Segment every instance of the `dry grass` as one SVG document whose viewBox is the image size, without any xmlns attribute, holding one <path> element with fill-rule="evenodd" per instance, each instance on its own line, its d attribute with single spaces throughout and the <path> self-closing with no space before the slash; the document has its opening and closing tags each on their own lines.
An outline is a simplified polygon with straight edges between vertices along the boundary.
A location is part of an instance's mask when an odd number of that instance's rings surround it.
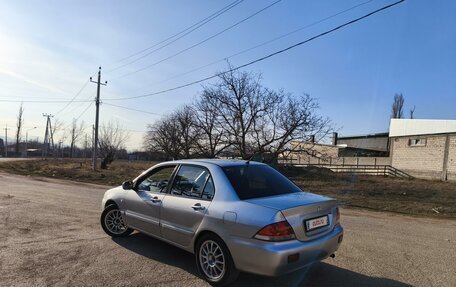
<svg viewBox="0 0 456 287">
<path fill-rule="evenodd" d="M 113 162 L 109 169 L 103 170 L 100 169 L 95 172 L 91 171 L 91 161 L 84 159 L 65 160 L 57 159 L 50 159 L 46 160 L 30 160 L 26 161 L 0 162 L 0 170 L 17 174 L 35 176 L 40 176 L 94 183 L 112 186 L 120 185 L 124 181 L 133 179 L 143 171 L 157 163 L 155 162 L 142 162 L 119 160 Z"/>
<path fill-rule="evenodd" d="M 337 199 L 343 205 L 350 207 L 355 207 L 409 214 L 442 217 L 456 217 L 456 183 L 415 179 L 411 180 L 390 177 L 346 174 L 338 174 L 326 169 L 316 168 L 289 168 L 281 171 L 284 173 L 305 190 L 332 197 Z M 434 209 L 440 213 L 435 212 Z"/>
<path fill-rule="evenodd" d="M 280 170 L 305 190 L 335 198 L 343 205 L 349 207 L 355 207 L 392 212 L 440 217 L 456 217 L 456 182 L 445 182 L 421 180 L 416 179 L 410 180 L 378 176 L 360 176 L 334 173 L 326 169 L 316 168 L 285 168 Z M 156 163 L 116 160 L 109 169 L 92 172 L 90 160 L 37 160 L 30 161 L 0 162 L 0 170 L 2 171 L 25 175 L 50 177 L 115 186 L 120 184 L 124 181 L 133 179 L 143 171 Z M 438 210 L 438 214 L 432 209 Z"/>
</svg>

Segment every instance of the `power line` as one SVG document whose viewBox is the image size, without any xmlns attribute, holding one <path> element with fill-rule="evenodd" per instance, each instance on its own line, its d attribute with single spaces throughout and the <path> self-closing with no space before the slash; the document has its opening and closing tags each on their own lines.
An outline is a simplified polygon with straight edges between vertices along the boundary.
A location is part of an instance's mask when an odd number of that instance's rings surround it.
<svg viewBox="0 0 456 287">
<path fill-rule="evenodd" d="M 72 103 L 73 103 L 76 98 L 78 97 L 87 86 L 89 82 L 89 80 L 87 80 L 82 87 L 75 95 L 64 107 L 54 114 L 54 116 L 56 116 L 64 110 Z"/>
<path fill-rule="evenodd" d="M 280 2 L 283 0 L 276 0 L 276 1 L 259 10 L 245 18 L 226 28 L 201 41 L 182 50 L 178 52 L 147 66 L 134 71 L 123 75 L 116 78 L 114 79 L 118 79 L 129 76 L 133 74 L 137 73 L 152 67 L 172 58 L 173 58 L 185 52 L 206 42 L 212 39 L 233 28 L 250 19 Z"/>
<path fill-rule="evenodd" d="M 123 131 L 133 132 L 140 133 L 146 133 L 149 131 L 142 131 L 136 130 L 124 129 L 120 128 L 116 130 Z M 101 128 L 109 129 L 111 127 L 104 125 L 100 125 Z"/>
<path fill-rule="evenodd" d="M 401 0 L 382 7 L 369 13 L 340 25 L 336 27 L 326 31 L 290 46 L 247 63 L 241 65 L 236 67 L 214 75 L 192 82 L 171 88 L 164 90 L 156 92 L 143 95 L 113 99 L 104 99 L 107 100 L 113 101 L 116 100 L 126 100 L 147 97 L 164 93 L 176 90 L 193 85 L 215 78 L 233 71 L 235 71 L 262 61 L 307 43 L 321 37 L 336 31 L 344 27 L 348 26 L 371 16 L 382 11 L 397 5 L 405 1 L 406 0 Z"/>
<path fill-rule="evenodd" d="M 27 96 L 20 96 L 20 99 L 24 99 L 39 100 L 61 100 L 61 98 L 55 97 L 45 97 L 37 96 L 39 97 Z M 16 99 L 16 101 L 18 97 L 16 96 L 0 96 L 0 98 L 2 98 L 6 100 L 12 99 Z"/>
<path fill-rule="evenodd" d="M 136 109 L 122 106 L 117 105 L 113 104 L 107 103 L 104 102 L 103 104 L 115 107 L 124 109 L 138 112 L 149 114 L 153 115 L 162 116 L 162 114 L 155 113 L 141 110 Z"/>
<path fill-rule="evenodd" d="M 89 100 L 52 100 L 48 101 L 42 100 L 6 100 L 0 99 L 0 102 L 20 103 L 52 103 L 60 103 L 79 102 L 89 102 Z"/>
<path fill-rule="evenodd" d="M 228 5 L 200 21 L 176 34 L 165 39 L 155 44 L 144 49 L 116 62 L 121 62 L 141 54 L 147 51 L 168 41 L 169 42 L 141 56 L 133 60 L 109 70 L 107 73 L 109 73 L 134 63 L 168 46 L 189 34 L 203 26 L 219 16 L 227 12 L 244 1 L 245 0 L 236 0 Z"/>
<path fill-rule="evenodd" d="M 250 51 L 266 45 L 289 36 L 298 32 L 316 25 L 326 21 L 340 15 L 355 9 L 359 7 L 374 1 L 375 0 L 370 0 L 361 3 L 329 16 L 289 32 L 254 46 L 220 59 L 212 62 L 193 69 L 189 71 L 176 75 L 161 81 L 157 82 L 153 84 L 160 84 L 189 74 L 200 70 L 213 65 L 230 59 Z"/>
<path fill-rule="evenodd" d="M 89 104 L 81 113 L 76 119 L 76 121 L 80 119 L 87 111 L 91 106 L 92 106 L 93 102 L 90 102 Z"/>
</svg>

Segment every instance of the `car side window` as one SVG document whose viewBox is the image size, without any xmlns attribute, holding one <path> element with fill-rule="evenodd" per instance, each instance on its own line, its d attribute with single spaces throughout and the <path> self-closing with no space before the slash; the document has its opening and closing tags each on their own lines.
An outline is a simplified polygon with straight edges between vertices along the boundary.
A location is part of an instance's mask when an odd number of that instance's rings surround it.
<svg viewBox="0 0 456 287">
<path fill-rule="evenodd" d="M 211 176 L 210 175 L 206 183 L 204 190 L 202 194 L 202 199 L 207 200 L 212 200 L 214 196 L 215 192 L 214 184 Z"/>
<path fill-rule="evenodd" d="M 137 186 L 138 191 L 146 191 L 157 192 L 157 193 L 165 191 L 166 187 L 167 187 L 170 180 L 173 172 L 176 166 L 167 166 L 158 169 L 141 181 Z"/>
<path fill-rule="evenodd" d="M 188 166 L 184 165 L 180 167 L 180 168 L 176 176 L 170 193 L 174 195 L 192 198 L 202 198 L 203 190 L 207 181 L 210 176 L 208 170 L 202 167 L 192 166 Z"/>
</svg>

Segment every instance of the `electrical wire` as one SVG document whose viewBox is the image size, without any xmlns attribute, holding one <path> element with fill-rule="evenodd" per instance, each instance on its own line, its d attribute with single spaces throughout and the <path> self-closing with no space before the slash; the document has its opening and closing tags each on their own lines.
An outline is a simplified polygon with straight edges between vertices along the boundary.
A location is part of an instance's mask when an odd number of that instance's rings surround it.
<svg viewBox="0 0 456 287">
<path fill-rule="evenodd" d="M 124 129 L 120 128 L 116 130 L 123 131 L 131 132 L 142 133 L 146 133 L 149 131 L 142 131 L 136 130 Z M 108 129 L 111 127 L 104 125 L 100 125 L 101 128 L 106 128 L 104 129 L 108 128 Z"/>
<path fill-rule="evenodd" d="M 46 104 L 52 103 L 50 104 L 57 103 L 65 103 L 74 102 L 72 103 L 81 102 L 89 102 L 89 100 L 73 100 L 75 101 L 69 100 L 54 100 L 50 101 L 38 100 L 4 100 L 0 99 L 0 102 L 20 103 L 48 103 Z"/>
<path fill-rule="evenodd" d="M 114 78 L 114 80 L 126 77 L 132 75 L 150 68 L 179 55 L 204 43 L 216 37 L 233 28 L 254 17 L 257 15 L 273 6 L 282 1 L 283 0 L 276 0 L 276 1 L 259 10 L 245 18 L 226 28 L 197 43 L 190 46 L 178 52 L 160 60 L 149 65 L 139 69 L 122 75 L 116 78 Z"/>
<path fill-rule="evenodd" d="M 201 70 L 205 68 L 230 59 L 250 51 L 269 44 L 276 41 L 284 38 L 301 31 L 321 23 L 338 16 L 342 14 L 346 13 L 359 7 L 374 1 L 375 0 L 370 0 L 361 3 L 329 16 L 289 32 L 254 46 L 220 59 L 201 66 L 180 74 L 171 77 L 164 80 L 153 83 L 154 84 L 159 84 L 164 83 L 169 81 L 192 73 Z"/>
<path fill-rule="evenodd" d="M 82 92 L 87 86 L 89 82 L 89 80 L 87 80 L 82 87 L 68 103 L 61 109 L 54 114 L 54 116 L 56 116 L 66 109 L 70 104 L 74 102 L 74 101 Z"/>
<path fill-rule="evenodd" d="M 120 98 L 104 99 L 106 101 L 127 100 L 148 97 L 155 95 L 161 94 L 197 84 L 220 76 L 240 69 L 254 64 L 290 50 L 297 47 L 312 41 L 316 39 L 336 31 L 342 28 L 358 22 L 375 14 L 397 5 L 405 1 L 406 0 L 401 0 L 385 6 L 384 6 L 369 13 L 340 25 L 302 41 L 295 44 L 262 57 L 241 65 L 205 78 L 185 84 L 164 90 L 147 94 L 136 96 Z"/>
<path fill-rule="evenodd" d="M 153 115 L 162 116 L 162 114 L 155 113 L 141 110 L 136 109 L 122 106 L 117 105 L 103 102 L 104 106 L 105 105 L 111 106 L 124 109 L 138 112 L 149 114 Z"/>
<path fill-rule="evenodd" d="M 76 119 L 76 121 L 80 119 L 87 111 L 91 106 L 92 106 L 93 102 L 90 102 L 89 104 Z"/>
<path fill-rule="evenodd" d="M 144 49 L 116 62 L 121 62 L 141 54 L 157 46 L 161 45 L 161 46 L 133 60 L 118 66 L 114 68 L 107 71 L 107 73 L 110 73 L 124 67 L 132 64 L 168 46 L 191 33 L 196 30 L 208 23 L 219 16 L 227 12 L 238 5 L 245 0 L 237 0 L 214 13 L 202 20 L 172 36 L 169 37 L 155 44 Z M 170 41 L 163 45 L 160 44 Z"/>
</svg>

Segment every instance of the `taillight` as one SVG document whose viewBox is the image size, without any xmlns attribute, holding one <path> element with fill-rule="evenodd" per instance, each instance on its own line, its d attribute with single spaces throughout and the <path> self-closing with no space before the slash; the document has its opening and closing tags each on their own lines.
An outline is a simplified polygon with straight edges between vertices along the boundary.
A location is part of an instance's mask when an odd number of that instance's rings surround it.
<svg viewBox="0 0 456 287">
<path fill-rule="evenodd" d="M 254 238 L 266 241 L 275 241 L 273 242 L 295 239 L 295 234 L 292 228 L 288 222 L 286 221 L 283 221 L 275 223 L 266 226 L 259 231 L 254 237 Z"/>
<path fill-rule="evenodd" d="M 339 222 L 340 218 L 340 211 L 338 207 L 336 207 L 336 220 L 335 221 L 336 223 Z"/>
</svg>

